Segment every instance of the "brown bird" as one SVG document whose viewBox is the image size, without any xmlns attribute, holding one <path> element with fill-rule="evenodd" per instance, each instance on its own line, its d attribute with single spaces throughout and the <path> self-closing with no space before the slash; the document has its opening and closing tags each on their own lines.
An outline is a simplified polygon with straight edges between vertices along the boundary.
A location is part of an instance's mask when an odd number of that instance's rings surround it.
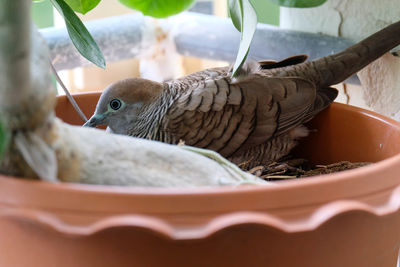
<svg viewBox="0 0 400 267">
<path fill-rule="evenodd" d="M 94 114 L 85 126 L 107 125 L 114 133 L 128 135 L 175 144 L 182 140 L 187 145 L 214 150 L 235 163 L 249 161 L 248 168 L 261 164 L 267 164 L 288 154 L 297 143 L 298 139 L 307 135 L 308 131 L 302 124 L 313 118 L 316 114 L 330 105 L 337 95 L 337 90 L 329 87 L 343 81 L 400 43 L 400 21 L 378 32 L 357 44 L 341 52 L 309 62 L 305 62 L 307 57 L 303 55 L 295 56 L 279 62 L 267 61 L 245 63 L 238 78 L 231 79 L 229 67 L 208 69 L 172 81 L 161 83 L 139 78 L 126 79 L 110 85 L 101 95 Z"/>
</svg>

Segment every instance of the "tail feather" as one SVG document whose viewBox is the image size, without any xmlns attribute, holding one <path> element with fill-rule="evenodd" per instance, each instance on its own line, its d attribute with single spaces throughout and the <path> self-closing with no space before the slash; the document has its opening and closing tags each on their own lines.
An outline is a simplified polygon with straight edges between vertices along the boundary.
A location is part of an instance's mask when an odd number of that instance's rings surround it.
<svg viewBox="0 0 400 267">
<path fill-rule="evenodd" d="M 332 85 L 340 83 L 359 71 L 367 65 L 380 57 L 384 54 L 400 44 L 400 21 L 399 21 L 381 30 L 358 43 L 339 53 L 311 61 L 276 69 L 270 69 L 273 75 L 280 77 L 295 76 L 303 78 L 313 82 L 319 90 L 324 90 Z"/>
<path fill-rule="evenodd" d="M 320 77 L 320 81 L 318 85 L 321 87 L 327 87 L 331 85 L 339 83 L 356 73 L 366 66 L 380 57 L 384 54 L 400 44 L 400 21 L 399 21 L 379 31 L 360 42 L 339 53 L 323 58 L 314 61 L 313 65 L 318 72 Z"/>
</svg>

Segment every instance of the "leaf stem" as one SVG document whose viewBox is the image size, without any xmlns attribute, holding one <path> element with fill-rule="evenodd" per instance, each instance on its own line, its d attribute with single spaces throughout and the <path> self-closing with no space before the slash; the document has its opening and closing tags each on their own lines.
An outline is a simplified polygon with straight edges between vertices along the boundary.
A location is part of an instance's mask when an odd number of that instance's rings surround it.
<svg viewBox="0 0 400 267">
<path fill-rule="evenodd" d="M 69 101 L 81 118 L 85 123 L 87 122 L 87 118 L 78 105 L 75 100 L 70 93 L 63 82 L 62 81 L 52 63 L 51 61 L 50 63 L 51 69 L 57 81 L 64 91 Z"/>
</svg>

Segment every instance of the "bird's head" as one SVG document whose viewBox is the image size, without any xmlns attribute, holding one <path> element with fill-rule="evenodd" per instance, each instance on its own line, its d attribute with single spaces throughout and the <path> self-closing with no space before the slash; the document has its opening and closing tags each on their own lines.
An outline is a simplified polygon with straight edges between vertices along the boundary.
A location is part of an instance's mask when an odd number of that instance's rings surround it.
<svg viewBox="0 0 400 267">
<path fill-rule="evenodd" d="M 94 127 L 101 125 L 107 125 L 114 133 L 124 133 L 124 129 L 130 124 L 134 123 L 144 107 L 149 104 L 161 94 L 163 87 L 161 83 L 156 82 L 140 78 L 131 78 L 119 81 L 112 84 L 105 89 L 101 95 L 93 115 L 83 126 Z"/>
</svg>

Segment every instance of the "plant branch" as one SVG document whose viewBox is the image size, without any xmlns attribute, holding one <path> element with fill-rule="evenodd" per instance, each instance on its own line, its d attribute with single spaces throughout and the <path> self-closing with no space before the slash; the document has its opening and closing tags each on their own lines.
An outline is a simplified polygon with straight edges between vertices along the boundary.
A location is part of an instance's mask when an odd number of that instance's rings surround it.
<svg viewBox="0 0 400 267">
<path fill-rule="evenodd" d="M 30 50 L 29 50 L 31 42 L 29 33 L 30 27 L 29 22 L 31 21 L 29 16 L 24 15 L 24 11 L 29 10 L 30 5 L 29 1 L 1 1 L 0 4 L 0 59 L 0 79 L 1 85 L 0 90 L 1 94 L 0 101 L 0 111 L 5 117 L 5 112 L 12 110 L 16 103 L 22 103 L 27 100 L 30 87 L 30 70 L 29 66 Z M 8 13 L 3 10 L 18 10 L 18 12 L 12 13 Z M 8 125 L 8 118 L 3 118 Z M 14 99 L 12 103 L 9 102 L 10 99 Z"/>
</svg>

